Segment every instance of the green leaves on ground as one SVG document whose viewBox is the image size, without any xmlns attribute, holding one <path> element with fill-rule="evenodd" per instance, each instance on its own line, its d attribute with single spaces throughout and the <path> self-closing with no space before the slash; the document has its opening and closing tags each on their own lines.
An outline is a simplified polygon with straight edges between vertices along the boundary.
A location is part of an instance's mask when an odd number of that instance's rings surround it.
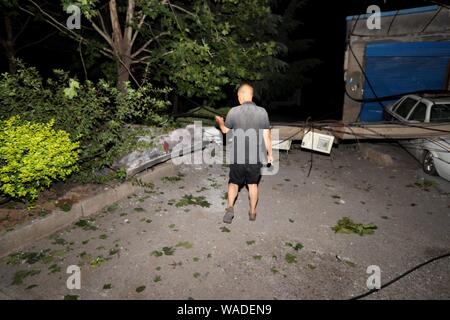
<svg viewBox="0 0 450 320">
<path fill-rule="evenodd" d="M 433 180 L 424 179 L 422 180 L 417 181 L 413 184 L 417 187 L 425 191 L 429 191 L 429 189 L 434 187 L 434 188 L 438 186 L 439 185 L 438 182 L 437 182 Z"/>
<path fill-rule="evenodd" d="M 20 270 L 16 272 L 13 277 L 12 285 L 18 285 L 22 284 L 25 278 L 39 274 L 42 271 L 38 270 Z"/>
<path fill-rule="evenodd" d="M 297 257 L 295 255 L 288 253 L 285 256 L 285 261 L 290 264 L 298 262 L 297 261 Z"/>
<path fill-rule="evenodd" d="M 96 258 L 90 261 L 90 265 L 94 268 L 98 267 L 99 266 L 108 260 L 108 258 L 104 258 L 103 256 L 97 256 Z"/>
<path fill-rule="evenodd" d="M 90 221 L 85 219 L 81 219 L 75 223 L 76 226 L 82 228 L 82 229 L 87 231 L 88 230 L 97 230 L 97 227 Z"/>
<path fill-rule="evenodd" d="M 160 250 L 155 250 L 150 254 L 156 257 L 159 257 L 165 255 L 172 255 L 174 254 L 176 249 L 172 247 L 164 247 Z"/>
<path fill-rule="evenodd" d="M 53 238 L 55 240 L 51 243 L 53 244 L 58 245 L 66 245 L 67 243 L 68 242 L 64 239 L 58 236 L 57 236 Z"/>
<path fill-rule="evenodd" d="M 109 255 L 112 256 L 119 253 L 120 251 L 120 249 L 118 248 L 113 248 L 109 250 Z"/>
<path fill-rule="evenodd" d="M 172 255 L 174 254 L 176 249 L 172 247 L 163 247 L 162 250 L 163 251 L 165 255 Z"/>
<path fill-rule="evenodd" d="M 205 207 L 209 208 L 211 204 L 208 202 L 204 196 L 200 196 L 196 197 L 191 194 L 187 195 L 184 195 L 181 199 L 176 202 L 173 199 L 168 202 L 169 206 L 175 204 L 176 207 L 182 207 L 190 205 L 197 206 Z"/>
<path fill-rule="evenodd" d="M 106 208 L 107 212 L 112 212 L 116 211 L 119 207 L 118 203 L 115 203 L 111 205 Z"/>
<path fill-rule="evenodd" d="M 166 246 L 162 248 L 160 249 L 162 250 L 155 250 L 151 252 L 151 255 L 156 257 L 160 257 L 164 255 L 169 256 L 175 255 L 174 254 L 176 250 L 176 247 L 178 248 L 191 249 L 193 246 L 193 244 L 188 241 L 179 241 L 175 246 L 175 247 L 170 247 Z"/>
<path fill-rule="evenodd" d="M 131 180 L 132 186 L 138 186 L 144 188 L 145 188 L 144 192 L 149 193 L 151 193 L 155 187 L 154 183 L 150 181 L 149 182 L 145 182 L 141 179 L 136 177 L 131 178 Z"/>
<path fill-rule="evenodd" d="M 60 266 L 56 264 L 52 264 L 48 269 L 49 269 L 51 275 L 52 274 L 58 272 L 62 271 L 61 270 L 61 266 Z"/>
<path fill-rule="evenodd" d="M 24 262 L 28 264 L 34 264 L 38 262 L 42 262 L 42 263 L 46 264 L 52 261 L 53 259 L 53 255 L 50 251 L 50 249 L 46 249 L 38 252 L 18 252 L 11 254 L 7 257 L 6 263 L 9 265 L 18 265 Z"/>
<path fill-rule="evenodd" d="M 174 176 L 167 176 L 160 179 L 164 182 L 167 182 L 174 183 L 182 180 L 184 176 L 184 174 L 179 173 L 178 175 Z"/>
<path fill-rule="evenodd" d="M 136 292 L 139 293 L 143 292 L 146 288 L 146 286 L 140 286 L 136 288 Z"/>
<path fill-rule="evenodd" d="M 164 255 L 164 252 L 156 250 L 155 250 L 150 254 L 156 257 L 160 257 L 160 256 Z"/>
<path fill-rule="evenodd" d="M 339 220 L 335 226 L 331 229 L 336 233 L 350 234 L 354 233 L 357 234 L 361 236 L 373 234 L 377 228 L 377 226 L 372 223 L 368 224 L 356 223 L 349 218 L 347 217 L 343 217 L 343 218 Z"/>
</svg>

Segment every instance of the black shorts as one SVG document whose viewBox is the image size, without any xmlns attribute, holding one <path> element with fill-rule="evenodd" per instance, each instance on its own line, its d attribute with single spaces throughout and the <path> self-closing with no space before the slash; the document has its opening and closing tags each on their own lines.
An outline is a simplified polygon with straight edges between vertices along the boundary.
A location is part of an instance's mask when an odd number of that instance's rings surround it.
<svg viewBox="0 0 450 320">
<path fill-rule="evenodd" d="M 261 170 L 262 164 L 230 164 L 229 183 L 240 185 L 249 184 L 258 184 L 260 180 L 261 176 Z"/>
</svg>

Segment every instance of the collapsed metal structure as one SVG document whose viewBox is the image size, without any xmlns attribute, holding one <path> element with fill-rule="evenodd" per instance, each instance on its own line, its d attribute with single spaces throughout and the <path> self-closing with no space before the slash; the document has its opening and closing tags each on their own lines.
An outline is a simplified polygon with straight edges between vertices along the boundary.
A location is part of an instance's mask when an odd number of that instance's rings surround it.
<svg viewBox="0 0 450 320">
<path fill-rule="evenodd" d="M 367 14 L 347 17 L 347 48 L 344 61 L 344 80 L 346 84 L 346 92 L 343 109 L 343 122 L 347 123 L 360 122 L 378 122 L 383 120 L 383 108 L 404 95 L 417 92 L 436 90 L 450 90 L 450 6 L 440 5 L 431 6 L 386 12 L 381 12 L 379 29 L 369 27 L 373 15 Z"/>
<path fill-rule="evenodd" d="M 408 139 L 450 136 L 450 123 L 429 123 L 415 124 L 391 122 L 385 122 L 383 114 L 385 107 L 407 94 L 429 91 L 450 91 L 450 7 L 442 4 L 424 7 L 380 13 L 380 28 L 369 28 L 368 20 L 374 17 L 370 13 L 347 17 L 347 48 L 344 61 L 345 98 L 343 108 L 343 118 L 341 122 L 319 122 L 275 125 L 273 129 L 278 129 L 280 141 L 293 140 L 302 140 L 305 133 L 311 130 L 334 136 L 336 142 L 343 140 L 374 139 Z"/>
</svg>

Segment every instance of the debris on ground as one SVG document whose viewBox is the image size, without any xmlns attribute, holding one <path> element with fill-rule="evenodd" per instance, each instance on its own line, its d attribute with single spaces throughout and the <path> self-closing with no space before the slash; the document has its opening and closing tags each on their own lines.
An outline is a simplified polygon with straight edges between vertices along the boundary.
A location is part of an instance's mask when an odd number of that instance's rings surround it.
<svg viewBox="0 0 450 320">
<path fill-rule="evenodd" d="M 354 221 L 347 217 L 343 217 L 343 218 L 339 220 L 335 226 L 331 229 L 337 233 L 351 234 L 353 233 L 358 234 L 361 236 L 373 234 L 377 228 L 377 226 L 372 223 L 368 224 L 356 223 Z"/>
</svg>

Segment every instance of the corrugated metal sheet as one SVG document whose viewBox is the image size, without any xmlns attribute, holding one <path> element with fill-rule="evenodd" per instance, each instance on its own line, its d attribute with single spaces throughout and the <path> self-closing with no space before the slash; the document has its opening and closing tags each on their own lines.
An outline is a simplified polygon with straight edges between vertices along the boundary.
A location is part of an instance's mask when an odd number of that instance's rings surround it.
<svg viewBox="0 0 450 320">
<path fill-rule="evenodd" d="M 446 82 L 450 60 L 450 41 L 443 41 L 439 42 L 409 42 L 371 43 L 367 45 L 365 60 L 365 70 L 368 78 L 375 92 L 378 97 L 388 96 L 423 90 L 437 90 L 444 89 Z M 371 122 L 383 120 L 383 111 L 380 103 L 364 103 L 361 111 L 360 120 L 364 122 Z M 375 95 L 366 81 L 364 88 L 364 99 L 375 98 Z M 391 102 L 382 102 L 386 105 Z"/>
</svg>

